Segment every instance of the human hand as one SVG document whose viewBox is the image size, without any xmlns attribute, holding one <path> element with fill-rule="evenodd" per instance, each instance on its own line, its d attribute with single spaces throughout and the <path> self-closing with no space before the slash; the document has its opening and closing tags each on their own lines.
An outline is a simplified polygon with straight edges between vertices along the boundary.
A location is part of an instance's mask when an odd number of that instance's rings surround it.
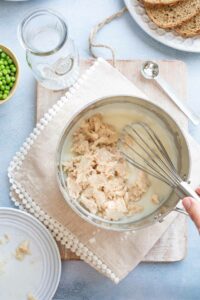
<svg viewBox="0 0 200 300">
<path fill-rule="evenodd" d="M 194 199 L 190 197 L 185 197 L 182 202 L 185 209 L 195 224 L 199 232 L 200 232 L 200 202 L 198 202 Z M 200 189 L 199 187 L 196 191 L 199 196 L 200 194 Z"/>
</svg>

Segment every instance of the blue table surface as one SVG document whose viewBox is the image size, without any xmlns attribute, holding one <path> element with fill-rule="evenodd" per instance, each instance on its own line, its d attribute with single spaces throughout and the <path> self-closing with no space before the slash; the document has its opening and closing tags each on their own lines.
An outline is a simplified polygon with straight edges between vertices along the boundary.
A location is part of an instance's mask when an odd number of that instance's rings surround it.
<svg viewBox="0 0 200 300">
<path fill-rule="evenodd" d="M 5 2 L 0 0 L 0 43 L 7 45 L 12 48 L 19 58 L 21 69 L 21 77 L 19 87 L 13 99 L 0 107 L 0 206 L 12 206 L 9 196 L 9 185 L 7 175 L 7 170 L 10 160 L 34 127 L 35 117 L 36 89 L 36 83 L 25 61 L 25 54 L 17 38 L 17 26 L 27 12 L 40 8 L 51 8 L 61 12 L 68 21 L 72 38 L 74 38 L 79 49 L 80 57 L 85 58 L 91 57 L 88 50 L 88 36 L 92 27 L 106 17 L 122 8 L 124 4 L 122 0 L 35 0 L 24 2 Z M 101 300 L 140 300 L 144 299 L 153 300 L 186 300 L 193 300 L 200 299 L 200 242 L 198 234 L 190 220 L 189 225 L 189 236 L 188 253 L 185 261 L 167 264 L 142 263 L 121 282 L 116 287 L 111 281 L 100 274 L 83 262 L 72 261 L 63 263 L 61 282 L 53 300 L 65 299 L 70 300 L 88 299 Z M 141 30 L 127 13 L 119 20 L 113 22 L 99 33 L 98 40 L 109 44 L 115 48 L 118 59 L 167 59 L 172 60 L 177 59 L 182 60 L 188 65 L 188 100 L 190 106 L 198 113 L 200 109 L 199 95 L 200 91 L 200 55 L 180 52 L 164 46 L 150 38 Z M 190 131 L 196 140 L 200 141 L 199 128 L 195 128 L 190 124 Z M 101 50 L 96 53 L 106 58 L 110 57 L 108 51 Z"/>
</svg>

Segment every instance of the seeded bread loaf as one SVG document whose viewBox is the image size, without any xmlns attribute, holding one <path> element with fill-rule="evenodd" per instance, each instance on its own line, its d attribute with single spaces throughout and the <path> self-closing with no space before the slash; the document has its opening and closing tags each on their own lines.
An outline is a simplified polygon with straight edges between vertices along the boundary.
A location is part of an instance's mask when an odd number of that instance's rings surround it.
<svg viewBox="0 0 200 300">
<path fill-rule="evenodd" d="M 200 13 L 198 14 L 190 20 L 180 26 L 175 29 L 177 33 L 184 37 L 192 37 L 200 34 Z"/>
<path fill-rule="evenodd" d="M 171 29 L 176 27 L 180 25 L 189 20 L 196 15 L 197 15 L 200 10 L 200 0 L 185 0 L 181 2 L 180 2 L 175 5 L 171 6 L 172 5 L 167 5 L 159 7 L 153 6 L 149 6 L 144 3 L 146 10 L 147 13 L 150 18 L 158 27 Z"/>
<path fill-rule="evenodd" d="M 153 5 L 159 6 L 170 5 L 174 5 L 178 3 L 179 2 L 185 1 L 183 0 L 143 0 L 143 2 L 147 5 L 151 5 L 155 6 Z"/>
</svg>

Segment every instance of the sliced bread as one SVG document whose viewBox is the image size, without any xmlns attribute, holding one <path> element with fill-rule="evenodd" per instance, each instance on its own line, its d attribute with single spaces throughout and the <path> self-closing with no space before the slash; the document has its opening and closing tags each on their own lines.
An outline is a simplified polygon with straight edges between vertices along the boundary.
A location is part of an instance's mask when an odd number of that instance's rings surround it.
<svg viewBox="0 0 200 300">
<path fill-rule="evenodd" d="M 143 0 L 143 2 L 147 5 L 156 5 L 160 6 L 167 5 L 174 5 L 178 3 L 179 2 L 185 1 L 183 0 Z"/>
<path fill-rule="evenodd" d="M 181 2 L 180 2 L 175 5 L 171 6 L 172 5 L 167 5 L 159 7 L 145 5 L 144 3 L 146 11 L 151 20 L 159 27 L 164 28 L 168 28 L 170 29 L 178 26 L 189 20 L 196 15 L 197 15 L 200 10 L 200 0 L 185 0 Z"/>
<path fill-rule="evenodd" d="M 188 21 L 180 26 L 176 28 L 175 27 L 176 32 L 180 34 L 181 36 L 186 37 L 192 37 L 200 34 L 200 13 L 198 13 L 198 14 Z"/>
</svg>

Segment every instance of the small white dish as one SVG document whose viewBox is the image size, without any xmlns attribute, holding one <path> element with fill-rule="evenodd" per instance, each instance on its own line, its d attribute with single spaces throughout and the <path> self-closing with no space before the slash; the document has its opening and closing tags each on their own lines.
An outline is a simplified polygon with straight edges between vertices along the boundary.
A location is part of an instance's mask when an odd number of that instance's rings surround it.
<svg viewBox="0 0 200 300">
<path fill-rule="evenodd" d="M 175 32 L 171 30 L 167 30 L 160 28 L 155 24 L 151 21 L 147 14 L 141 1 L 137 0 L 124 0 L 125 3 L 132 17 L 135 21 L 141 28 L 143 30 L 150 36 L 161 43 L 175 49 L 187 52 L 200 53 L 200 36 L 198 36 L 190 38 L 184 38 L 179 35 Z"/>
<path fill-rule="evenodd" d="M 28 295 L 31 294 L 38 300 L 49 300 L 53 298 L 59 283 L 61 274 L 61 261 L 59 251 L 55 241 L 47 229 L 36 219 L 27 213 L 11 208 L 0 208 L 0 289 L 0 299 L 7 300 L 28 300 Z M 30 254 L 25 256 L 24 260 L 22 261 L 17 260 L 15 256 L 15 249 L 24 241 L 28 241 L 30 244 Z"/>
</svg>

